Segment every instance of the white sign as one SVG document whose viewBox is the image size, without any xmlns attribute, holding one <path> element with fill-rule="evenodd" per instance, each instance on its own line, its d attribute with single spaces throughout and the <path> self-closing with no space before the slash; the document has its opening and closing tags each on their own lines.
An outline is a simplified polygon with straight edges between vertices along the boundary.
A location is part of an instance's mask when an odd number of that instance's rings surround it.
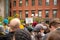
<svg viewBox="0 0 60 40">
<path fill-rule="evenodd" d="M 26 19 L 26 24 L 33 23 L 33 18 L 26 18 L 25 21 Z"/>
</svg>

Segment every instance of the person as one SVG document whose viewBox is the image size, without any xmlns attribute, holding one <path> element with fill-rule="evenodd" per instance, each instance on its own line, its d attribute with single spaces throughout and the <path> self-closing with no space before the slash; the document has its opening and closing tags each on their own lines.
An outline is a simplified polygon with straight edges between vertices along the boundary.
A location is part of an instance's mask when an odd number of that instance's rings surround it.
<svg viewBox="0 0 60 40">
<path fill-rule="evenodd" d="M 46 26 L 44 26 L 41 24 L 37 24 L 34 29 L 35 35 L 36 40 L 42 40 L 42 39 L 45 35 L 44 31 L 46 28 Z"/>
<path fill-rule="evenodd" d="M 16 18 L 15 18 L 11 20 L 10 23 L 10 29 L 11 27 L 10 32 L 7 37 L 9 37 L 6 39 L 11 40 L 15 40 L 13 39 L 18 40 L 31 40 L 31 36 L 30 36 L 29 32 L 23 29 L 20 29 L 20 24 L 21 26 L 20 19 Z"/>
<path fill-rule="evenodd" d="M 19 30 L 16 30 L 13 36 L 12 40 L 31 40 L 31 36 L 29 32 L 25 30 L 17 29 Z"/>
<path fill-rule="evenodd" d="M 23 23 L 22 25 L 21 23 L 19 28 L 21 29 L 24 29 Z"/>
<path fill-rule="evenodd" d="M 46 40 L 47 37 L 49 33 L 53 31 L 57 28 L 60 27 L 60 19 L 59 18 L 55 18 L 51 20 L 49 26 L 50 32 L 44 36 L 42 40 Z"/>
<path fill-rule="evenodd" d="M 47 36 L 46 40 L 60 40 L 60 28 L 57 28 L 57 29 L 49 33 L 48 38 Z"/>
<path fill-rule="evenodd" d="M 15 18 L 11 20 L 9 26 L 10 24 L 10 29 L 9 34 L 6 35 L 6 39 L 7 38 L 6 40 L 11 40 L 11 39 L 13 36 L 13 35 L 17 29 L 21 29 L 19 28 L 20 24 L 20 19 L 16 18 Z"/>
<path fill-rule="evenodd" d="M 38 23 L 35 21 L 32 23 L 32 27 L 34 28 Z"/>
<path fill-rule="evenodd" d="M 8 19 L 4 19 L 3 21 L 4 31 L 7 35 L 9 32 L 8 21 L 9 23 Z"/>
<path fill-rule="evenodd" d="M 20 19 L 16 18 L 15 18 L 11 20 L 10 23 L 10 32 L 12 32 L 16 30 L 17 29 L 19 29 L 21 22 L 20 24 Z"/>
<path fill-rule="evenodd" d="M 31 33 L 33 29 L 34 28 L 30 25 L 32 24 L 28 24 L 28 26 L 26 27 L 29 32 Z"/>
<path fill-rule="evenodd" d="M 6 40 L 5 35 L 7 34 L 5 34 L 3 25 L 0 24 L 0 40 Z"/>
<path fill-rule="evenodd" d="M 59 18 L 56 18 L 52 19 L 49 25 L 49 27 L 50 31 L 54 30 L 59 27 L 60 27 L 60 19 Z"/>
</svg>

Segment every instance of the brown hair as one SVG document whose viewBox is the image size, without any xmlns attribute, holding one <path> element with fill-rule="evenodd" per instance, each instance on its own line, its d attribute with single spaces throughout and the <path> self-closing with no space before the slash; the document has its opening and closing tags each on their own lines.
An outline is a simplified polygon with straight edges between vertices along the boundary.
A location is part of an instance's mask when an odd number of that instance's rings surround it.
<svg viewBox="0 0 60 40">
<path fill-rule="evenodd" d="M 49 26 L 50 29 L 52 25 L 53 26 L 56 28 L 60 26 L 60 19 L 59 18 L 55 18 L 51 20 Z"/>
<path fill-rule="evenodd" d="M 48 36 L 46 40 L 60 40 L 60 27 L 59 29 L 52 32 L 48 34 Z"/>
</svg>

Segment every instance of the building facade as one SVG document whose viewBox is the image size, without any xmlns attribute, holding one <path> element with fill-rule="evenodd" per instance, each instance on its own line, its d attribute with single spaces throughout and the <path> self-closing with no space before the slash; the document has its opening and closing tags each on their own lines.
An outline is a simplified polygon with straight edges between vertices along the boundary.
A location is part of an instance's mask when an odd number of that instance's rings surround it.
<svg viewBox="0 0 60 40">
<path fill-rule="evenodd" d="M 4 17 L 4 13 L 5 15 L 4 11 L 5 13 L 5 6 L 4 2 L 5 4 L 4 0 L 0 0 L 0 16 Z"/>
<path fill-rule="evenodd" d="M 9 0 L 0 0 L 0 16 L 2 16 L 4 18 L 8 17 L 9 9 Z"/>
<path fill-rule="evenodd" d="M 56 18 L 56 17 L 60 18 L 60 0 L 11 0 L 10 3 L 10 16 L 13 16 L 17 14 L 19 15 L 19 18 L 24 19 L 28 17 L 34 17 L 47 18 Z"/>
</svg>

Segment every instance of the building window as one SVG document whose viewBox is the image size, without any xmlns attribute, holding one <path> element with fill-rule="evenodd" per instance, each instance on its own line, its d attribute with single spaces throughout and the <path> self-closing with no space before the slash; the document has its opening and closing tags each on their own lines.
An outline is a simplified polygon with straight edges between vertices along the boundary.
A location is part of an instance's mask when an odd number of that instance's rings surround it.
<svg viewBox="0 0 60 40">
<path fill-rule="evenodd" d="M 57 10 L 53 10 L 53 17 L 56 17 L 57 15 Z"/>
<path fill-rule="evenodd" d="M 32 11 L 32 17 L 36 16 L 35 15 L 35 11 L 33 9 Z"/>
<path fill-rule="evenodd" d="M 15 8 L 16 4 L 16 0 L 13 1 L 13 5 Z"/>
<path fill-rule="evenodd" d="M 20 20 L 22 17 L 22 11 L 19 11 L 20 16 Z"/>
<path fill-rule="evenodd" d="M 19 6 L 22 6 L 22 0 L 19 0 Z"/>
<path fill-rule="evenodd" d="M 16 11 L 13 11 L 13 16 L 16 17 Z"/>
<path fill-rule="evenodd" d="M 26 0 L 26 6 L 28 6 L 29 2 L 28 4 L 28 0 Z"/>
<path fill-rule="evenodd" d="M 40 9 L 38 12 L 38 17 L 42 17 L 42 11 Z"/>
<path fill-rule="evenodd" d="M 28 11 L 25 11 L 25 16 L 28 17 Z"/>
<path fill-rule="evenodd" d="M 38 5 L 42 6 L 40 5 L 42 5 L 42 0 L 38 0 Z"/>
<path fill-rule="evenodd" d="M 35 4 L 35 0 L 32 0 L 32 6 L 36 5 Z"/>
<path fill-rule="evenodd" d="M 45 13 L 46 13 L 46 17 L 49 17 L 49 10 L 46 10 Z"/>
<path fill-rule="evenodd" d="M 57 0 L 54 0 L 54 5 L 57 5 Z"/>
<path fill-rule="evenodd" d="M 46 6 L 49 6 L 49 1 L 51 0 L 46 0 Z"/>
</svg>

